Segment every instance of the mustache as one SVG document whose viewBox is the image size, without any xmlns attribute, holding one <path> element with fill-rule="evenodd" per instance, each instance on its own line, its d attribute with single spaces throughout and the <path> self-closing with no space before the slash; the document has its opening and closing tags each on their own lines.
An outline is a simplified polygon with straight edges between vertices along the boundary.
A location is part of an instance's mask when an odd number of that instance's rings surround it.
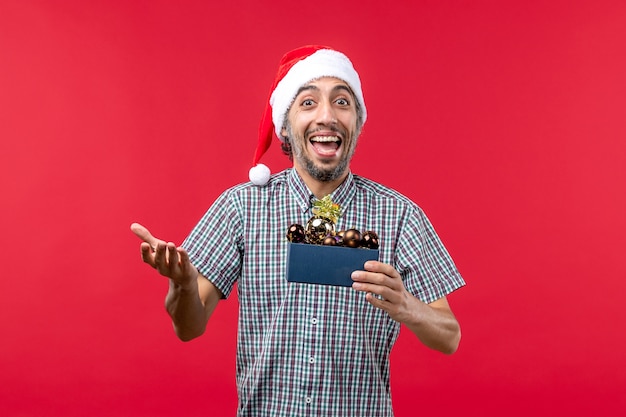
<svg viewBox="0 0 626 417">
<path fill-rule="evenodd" d="M 305 131 L 305 137 L 307 138 L 314 134 L 318 132 L 325 131 L 330 131 L 334 133 L 336 133 L 343 138 L 345 138 L 347 134 L 347 132 L 343 129 L 338 126 L 334 125 L 329 125 L 331 126 L 318 127 Z"/>
</svg>

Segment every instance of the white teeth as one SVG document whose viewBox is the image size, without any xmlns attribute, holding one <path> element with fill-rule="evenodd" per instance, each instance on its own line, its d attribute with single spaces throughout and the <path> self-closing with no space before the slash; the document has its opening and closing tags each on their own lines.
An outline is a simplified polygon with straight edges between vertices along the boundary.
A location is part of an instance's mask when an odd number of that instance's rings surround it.
<svg viewBox="0 0 626 417">
<path fill-rule="evenodd" d="M 311 138 L 311 141 L 320 142 L 338 142 L 340 139 L 336 136 L 313 136 L 315 137 Z"/>
</svg>

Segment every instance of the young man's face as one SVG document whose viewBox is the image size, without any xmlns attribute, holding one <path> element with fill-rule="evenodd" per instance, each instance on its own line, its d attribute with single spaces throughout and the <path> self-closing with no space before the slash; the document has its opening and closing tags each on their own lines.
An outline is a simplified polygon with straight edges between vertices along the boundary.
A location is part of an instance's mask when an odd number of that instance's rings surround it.
<svg viewBox="0 0 626 417">
<path fill-rule="evenodd" d="M 336 78 L 325 77 L 310 82 L 301 88 L 288 112 L 286 126 L 282 131 L 283 135 L 289 137 L 292 146 L 294 165 L 299 172 L 305 172 L 318 181 L 331 181 L 339 179 L 347 175 L 347 168 L 356 146 L 357 124 L 357 117 L 356 100 L 346 83 Z"/>
</svg>

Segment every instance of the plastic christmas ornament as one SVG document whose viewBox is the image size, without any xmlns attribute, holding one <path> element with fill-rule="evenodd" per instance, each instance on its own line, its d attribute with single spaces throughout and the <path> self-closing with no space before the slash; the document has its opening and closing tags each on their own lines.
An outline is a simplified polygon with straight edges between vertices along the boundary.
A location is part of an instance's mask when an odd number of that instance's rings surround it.
<svg viewBox="0 0 626 417">
<path fill-rule="evenodd" d="M 306 238 L 305 230 L 303 226 L 299 224 L 292 224 L 288 229 L 287 234 L 287 238 L 290 242 L 295 243 L 301 243 L 305 242 Z"/>
<path fill-rule="evenodd" d="M 344 246 L 350 247 L 352 248 L 356 248 L 360 247 L 361 243 L 361 233 L 356 229 L 349 229 L 345 231 L 343 238 L 343 242 Z"/>
<path fill-rule="evenodd" d="M 379 247 L 379 238 L 377 234 L 375 232 L 371 231 L 367 231 L 363 233 L 363 234 L 361 242 L 361 246 L 370 249 L 378 249 Z"/>
</svg>

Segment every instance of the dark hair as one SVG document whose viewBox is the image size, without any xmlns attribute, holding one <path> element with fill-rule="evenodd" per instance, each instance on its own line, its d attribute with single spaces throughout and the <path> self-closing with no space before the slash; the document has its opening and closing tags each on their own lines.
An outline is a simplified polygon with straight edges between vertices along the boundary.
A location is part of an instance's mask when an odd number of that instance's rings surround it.
<svg viewBox="0 0 626 417">
<path fill-rule="evenodd" d="M 281 149 L 283 153 L 284 154 L 288 156 L 290 161 L 293 161 L 293 153 L 290 141 L 291 140 L 287 137 L 282 137 L 283 141 L 281 141 Z"/>
</svg>

